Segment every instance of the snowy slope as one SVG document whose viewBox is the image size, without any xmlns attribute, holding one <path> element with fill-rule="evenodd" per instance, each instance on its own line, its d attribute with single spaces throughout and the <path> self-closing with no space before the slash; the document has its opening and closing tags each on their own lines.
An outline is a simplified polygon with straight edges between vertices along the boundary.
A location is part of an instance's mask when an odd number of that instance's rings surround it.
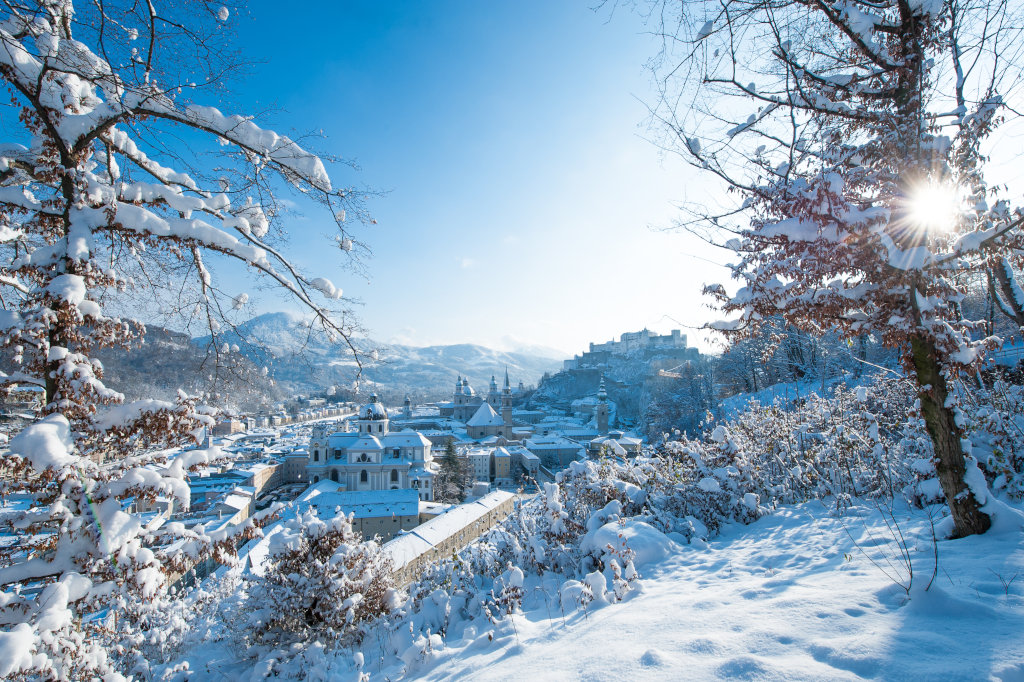
<svg viewBox="0 0 1024 682">
<path fill-rule="evenodd" d="M 857 506 L 841 519 L 829 517 L 818 502 L 786 509 L 746 527 L 732 527 L 705 549 L 671 543 L 668 557 L 641 567 L 643 592 L 624 602 L 585 612 L 562 613 L 557 599 L 539 585 L 528 585 L 524 611 L 493 627 L 493 642 L 486 637 L 491 625 L 471 625 L 428 662 L 403 673 L 404 665 L 365 666 L 372 679 L 489 680 L 759 679 L 782 680 L 922 679 L 927 680 L 1024 679 L 1024 540 L 1020 531 L 939 543 L 939 573 L 929 592 L 924 591 L 934 566 L 930 527 L 922 511 L 896 513 L 911 546 L 914 577 L 909 596 L 874 563 L 906 582 L 896 542 L 876 509 Z"/>
<path fill-rule="evenodd" d="M 394 651 L 372 630 L 359 649 L 324 650 L 317 642 L 306 642 L 304 654 L 283 663 L 282 652 L 244 651 L 236 645 L 241 632 L 203 630 L 200 640 L 185 648 L 177 666 L 188 665 L 191 675 L 171 675 L 169 679 L 248 679 L 273 669 L 285 679 L 357 679 L 357 663 L 370 680 L 728 680 L 1024 680 L 1024 515 L 1007 508 L 998 531 L 961 540 L 934 543 L 925 511 L 903 508 L 894 512 L 899 531 L 871 504 L 857 504 L 837 519 L 818 501 L 782 508 L 748 526 L 731 525 L 710 543 L 678 544 L 647 525 L 632 543 L 641 577 L 621 602 L 584 608 L 560 598 L 560 579 L 526 576 L 522 608 L 496 621 L 460 618 L 452 604 L 445 640 L 433 633 L 428 647 Z M 913 578 L 901 556 L 899 535 L 905 537 Z M 937 548 L 939 571 L 927 591 Z"/>
</svg>

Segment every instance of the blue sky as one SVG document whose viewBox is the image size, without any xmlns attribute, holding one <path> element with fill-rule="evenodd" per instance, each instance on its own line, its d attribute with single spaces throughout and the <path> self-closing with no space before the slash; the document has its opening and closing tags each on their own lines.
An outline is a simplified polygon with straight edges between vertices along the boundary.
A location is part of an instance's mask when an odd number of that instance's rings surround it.
<svg viewBox="0 0 1024 682">
<path fill-rule="evenodd" d="M 358 162 L 361 173 L 339 173 L 341 183 L 355 182 L 386 192 L 368 204 L 379 224 L 362 235 L 374 251 L 362 278 L 338 269 L 338 250 L 318 247 L 330 228 L 311 217 L 291 223 L 292 252 L 307 268 L 330 277 L 350 295 L 363 300 L 360 316 L 372 339 L 417 344 L 472 342 L 503 349 L 532 343 L 577 353 L 593 342 L 647 326 L 659 332 L 684 325 L 698 326 L 712 315 L 700 294 L 702 283 L 726 277 L 701 258 L 724 260 L 684 232 L 662 233 L 677 213 L 673 203 L 708 191 L 700 177 L 644 140 L 645 105 L 654 95 L 644 63 L 659 47 L 634 14 L 592 9 L 586 1 L 443 2 L 325 2 L 313 11 L 283 10 L 279 2 L 254 2 L 245 14 L 232 16 L 243 58 L 255 63 L 230 94 L 242 114 L 273 108 L 266 120 L 281 132 L 324 129 L 322 149 Z M 265 295 L 252 312 L 286 308 L 285 302 Z"/>
</svg>

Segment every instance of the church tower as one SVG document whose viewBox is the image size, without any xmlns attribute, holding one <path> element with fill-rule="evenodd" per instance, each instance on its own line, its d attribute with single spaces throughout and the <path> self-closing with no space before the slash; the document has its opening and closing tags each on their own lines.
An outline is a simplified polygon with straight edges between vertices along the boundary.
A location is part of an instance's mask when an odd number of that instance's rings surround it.
<svg viewBox="0 0 1024 682">
<path fill-rule="evenodd" d="M 609 427 L 609 406 L 607 398 L 607 394 L 605 386 L 604 377 L 602 376 L 599 387 L 598 394 L 598 402 L 595 410 L 598 432 L 602 435 L 607 434 Z"/>
<path fill-rule="evenodd" d="M 510 439 L 512 435 L 512 428 L 513 424 L 512 415 L 512 394 L 507 369 L 506 367 L 504 383 L 501 396 L 501 415 L 503 423 L 504 436 Z"/>
<path fill-rule="evenodd" d="M 491 407 L 496 409 L 500 407 L 500 399 L 498 391 L 498 387 L 494 375 L 492 376 L 487 397 L 487 401 L 491 406 Z"/>
<path fill-rule="evenodd" d="M 405 419 L 409 419 L 412 417 L 412 413 L 411 400 L 408 394 L 405 398 L 403 408 L 403 415 Z"/>
</svg>

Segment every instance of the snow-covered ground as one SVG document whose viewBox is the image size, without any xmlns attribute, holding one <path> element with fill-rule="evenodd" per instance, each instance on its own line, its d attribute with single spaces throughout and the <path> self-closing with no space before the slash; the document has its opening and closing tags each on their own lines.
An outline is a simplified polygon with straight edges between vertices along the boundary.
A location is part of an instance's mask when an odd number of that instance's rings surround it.
<svg viewBox="0 0 1024 682">
<path fill-rule="evenodd" d="M 604 680 L 663 679 L 845 680 L 849 679 L 924 680 L 1024 680 L 1024 537 L 1017 522 L 1010 531 L 934 544 L 926 512 L 903 508 L 894 513 L 900 530 L 890 531 L 881 512 L 869 505 L 855 506 L 840 518 L 830 516 L 820 502 L 785 508 L 748 526 L 731 526 L 706 546 L 680 545 L 663 538 L 660 548 L 649 546 L 637 556 L 642 584 L 618 604 L 562 611 L 556 585 L 544 587 L 528 577 L 522 611 L 495 624 L 475 622 L 451 626 L 446 644 L 408 663 L 378 654 L 372 642 L 364 643 L 365 670 L 374 679 L 487 680 Z M 906 538 L 913 571 L 912 584 L 900 552 L 899 532 Z M 323 673 L 344 678 L 355 672 L 343 663 Z M 938 572 L 929 590 L 933 566 L 938 547 Z"/>
</svg>

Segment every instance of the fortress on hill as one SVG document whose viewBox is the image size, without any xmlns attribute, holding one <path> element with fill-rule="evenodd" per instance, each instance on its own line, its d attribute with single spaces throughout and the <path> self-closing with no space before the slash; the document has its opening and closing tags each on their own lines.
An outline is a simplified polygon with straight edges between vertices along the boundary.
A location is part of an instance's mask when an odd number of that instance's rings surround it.
<svg viewBox="0 0 1024 682">
<path fill-rule="evenodd" d="M 673 330 L 667 335 L 659 335 L 647 329 L 622 334 L 618 341 L 613 340 L 603 343 L 589 343 L 589 351 L 563 362 L 563 370 L 574 370 L 599 366 L 607 363 L 611 356 L 635 355 L 642 359 L 648 359 L 655 355 L 672 357 L 681 360 L 696 360 L 699 355 L 698 349 L 687 347 L 687 337 L 678 330 Z"/>
</svg>

